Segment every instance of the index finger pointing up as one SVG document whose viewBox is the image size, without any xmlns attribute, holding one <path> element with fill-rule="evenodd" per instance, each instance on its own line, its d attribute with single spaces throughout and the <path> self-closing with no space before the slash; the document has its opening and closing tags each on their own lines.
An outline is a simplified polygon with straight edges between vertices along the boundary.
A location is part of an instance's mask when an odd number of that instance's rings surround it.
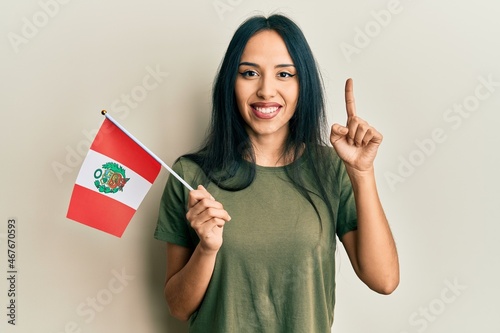
<svg viewBox="0 0 500 333">
<path fill-rule="evenodd" d="M 353 82 L 351 78 L 350 78 L 346 81 L 345 90 L 345 97 L 346 109 L 348 117 L 349 118 L 356 116 L 356 109 L 354 96 L 353 87 Z"/>
</svg>

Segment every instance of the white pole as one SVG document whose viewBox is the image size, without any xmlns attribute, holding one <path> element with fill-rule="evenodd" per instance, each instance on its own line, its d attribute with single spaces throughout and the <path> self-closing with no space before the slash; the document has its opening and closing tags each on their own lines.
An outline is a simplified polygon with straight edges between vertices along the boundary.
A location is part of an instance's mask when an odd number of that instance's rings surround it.
<svg viewBox="0 0 500 333">
<path fill-rule="evenodd" d="M 137 139 L 118 123 L 108 114 L 106 110 L 102 110 L 101 113 L 128 136 L 142 148 L 149 154 L 164 167 L 174 176 L 188 189 L 191 191 L 194 190 L 189 184 L 174 171 L 156 155 L 145 146 Z"/>
</svg>

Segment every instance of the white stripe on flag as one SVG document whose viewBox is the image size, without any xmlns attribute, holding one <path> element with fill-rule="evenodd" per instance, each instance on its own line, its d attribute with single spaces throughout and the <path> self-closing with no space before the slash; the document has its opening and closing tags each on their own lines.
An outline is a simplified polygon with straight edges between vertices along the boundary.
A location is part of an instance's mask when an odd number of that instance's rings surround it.
<svg viewBox="0 0 500 333">
<path fill-rule="evenodd" d="M 90 149 L 82 165 L 78 176 L 76 180 L 76 184 L 116 200 L 134 209 L 137 209 L 152 185 L 152 184 L 128 167 L 104 155 Z M 126 178 L 130 178 L 123 187 L 123 191 L 118 191 L 115 193 L 104 193 L 99 191 L 98 187 L 94 184 L 96 180 L 99 181 L 102 176 L 103 171 L 107 171 L 102 166 L 109 162 L 116 163 L 124 169 Z"/>
</svg>

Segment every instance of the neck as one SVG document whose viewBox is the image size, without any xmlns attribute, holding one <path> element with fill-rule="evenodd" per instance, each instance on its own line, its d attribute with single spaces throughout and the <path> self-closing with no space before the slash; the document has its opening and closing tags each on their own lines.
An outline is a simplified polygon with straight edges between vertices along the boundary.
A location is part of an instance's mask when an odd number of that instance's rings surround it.
<svg viewBox="0 0 500 333">
<path fill-rule="evenodd" d="M 266 140 L 261 138 L 258 140 L 251 140 L 255 156 L 255 161 L 257 165 L 262 166 L 276 167 L 288 165 L 294 161 L 294 151 L 286 152 L 285 149 L 285 141 L 281 142 L 278 144 L 273 140 Z M 303 152 L 305 147 L 303 144 L 299 152 L 299 157 Z"/>
<path fill-rule="evenodd" d="M 283 166 L 289 163 L 288 159 L 285 157 L 282 149 L 276 150 L 272 150 L 265 148 L 265 149 L 254 147 L 254 152 L 257 165 L 264 166 L 275 167 L 279 166 Z"/>
<path fill-rule="evenodd" d="M 251 136 L 250 138 L 255 156 L 255 161 L 257 165 L 264 166 L 282 166 L 287 164 L 287 160 L 284 155 L 285 139 L 277 140 L 276 136 L 259 136 L 253 137 Z"/>
</svg>

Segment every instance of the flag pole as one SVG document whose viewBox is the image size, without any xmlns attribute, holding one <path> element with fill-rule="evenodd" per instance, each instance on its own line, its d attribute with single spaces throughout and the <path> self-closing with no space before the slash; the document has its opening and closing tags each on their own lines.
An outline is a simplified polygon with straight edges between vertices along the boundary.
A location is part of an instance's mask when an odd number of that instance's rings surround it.
<svg viewBox="0 0 500 333">
<path fill-rule="evenodd" d="M 118 123 L 114 120 L 114 118 L 109 115 L 106 110 L 102 110 L 101 113 L 103 115 L 121 130 L 136 143 L 142 148 L 158 162 L 165 168 L 184 185 L 187 189 L 191 191 L 194 190 L 188 183 L 173 170 L 156 155 L 144 145 L 130 133 Z"/>
</svg>

